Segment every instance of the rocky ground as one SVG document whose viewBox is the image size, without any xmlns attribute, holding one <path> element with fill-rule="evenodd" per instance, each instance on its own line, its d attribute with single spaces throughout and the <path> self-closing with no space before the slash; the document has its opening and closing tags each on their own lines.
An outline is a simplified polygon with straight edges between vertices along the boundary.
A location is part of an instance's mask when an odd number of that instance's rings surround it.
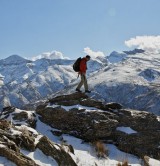
<svg viewBox="0 0 160 166">
<path fill-rule="evenodd" d="M 30 151 L 34 151 L 37 149 L 41 150 L 44 154 L 53 158 L 58 165 L 72 166 L 78 165 L 73 158 L 74 152 L 74 148 L 70 145 L 66 145 L 65 149 L 63 146 L 52 141 L 47 137 L 41 134 L 36 131 L 37 121 L 37 116 L 44 123 L 57 130 L 53 130 L 51 131 L 53 135 L 60 137 L 64 134 L 68 134 L 81 139 L 85 142 L 92 143 L 96 141 L 113 144 L 126 153 L 130 153 L 142 159 L 146 156 L 152 157 L 157 160 L 160 160 L 160 118 L 154 114 L 143 111 L 132 110 L 123 108 L 123 106 L 117 103 L 111 103 L 105 104 L 90 98 L 86 95 L 82 93 L 74 93 L 72 94 L 59 96 L 52 98 L 38 106 L 35 111 L 27 111 L 19 110 L 13 107 L 4 108 L 1 113 L 0 128 L 0 156 L 6 157 L 9 160 L 19 166 L 30 166 L 38 165 L 35 161 L 22 153 L 21 150 L 24 149 Z"/>
</svg>

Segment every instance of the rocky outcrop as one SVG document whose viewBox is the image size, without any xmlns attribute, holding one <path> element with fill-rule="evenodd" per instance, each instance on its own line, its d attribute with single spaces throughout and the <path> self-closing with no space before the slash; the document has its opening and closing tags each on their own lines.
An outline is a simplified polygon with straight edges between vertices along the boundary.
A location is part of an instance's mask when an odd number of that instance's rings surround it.
<svg viewBox="0 0 160 166">
<path fill-rule="evenodd" d="M 52 142 L 46 137 L 45 136 L 40 139 L 38 145 L 37 143 L 37 148 L 39 148 L 42 152 L 48 156 L 50 156 L 54 158 L 57 162 L 59 166 L 77 166 L 77 165 L 73 160 L 69 154 L 67 153 L 66 152 L 61 146 Z"/>
<path fill-rule="evenodd" d="M 1 114 L 0 127 L 0 155 L 6 157 L 18 165 L 35 165 L 34 161 L 33 161 L 19 152 L 21 147 L 29 151 L 33 151 L 37 148 L 41 150 L 45 155 L 50 156 L 56 160 L 59 165 L 74 166 L 76 164 L 71 157 L 71 152 L 74 156 L 74 150 L 71 145 L 67 145 L 63 137 L 63 134 L 69 134 L 90 142 L 102 141 L 102 142 L 114 144 L 121 150 L 138 156 L 143 159 L 145 155 L 156 159 L 160 159 L 160 146 L 159 142 L 160 138 L 160 122 L 157 116 L 149 112 L 124 109 L 119 103 L 105 103 L 89 98 L 86 94 L 80 93 L 75 93 L 70 95 L 58 96 L 47 101 L 37 107 L 36 112 L 30 112 L 16 109 L 13 107 L 4 108 Z M 64 141 L 64 145 L 56 144 L 48 139 L 47 137 L 40 135 L 37 146 L 35 143 L 35 138 L 37 138 L 37 131 L 35 135 L 31 128 L 30 132 L 25 126 L 20 126 L 22 123 L 28 126 L 36 126 L 36 118 L 37 116 L 40 120 L 54 128 L 52 133 L 57 136 L 60 141 Z M 124 130 L 119 129 L 126 127 L 135 132 L 130 132 L 130 133 Z M 29 121 L 30 119 L 34 120 L 35 125 L 30 125 Z M 12 119 L 9 121 L 4 119 Z"/>
<path fill-rule="evenodd" d="M 36 121 L 37 123 L 36 116 L 35 114 L 28 111 L 27 112 L 22 110 L 20 111 L 22 112 L 16 113 L 15 109 L 16 111 L 16 108 L 14 107 L 10 107 L 12 106 L 3 108 L 3 110 L 2 110 L 0 115 L 1 119 L 7 119 L 12 113 L 12 117 L 14 121 L 15 120 L 17 125 L 19 124 L 20 126 L 22 122 L 24 122 L 29 126 L 33 128 L 37 127 L 36 126 Z"/>
<path fill-rule="evenodd" d="M 66 106 L 70 106 L 79 104 L 83 106 L 94 107 L 100 109 L 106 110 L 111 109 L 111 110 L 114 109 L 121 109 L 122 107 L 122 105 L 117 103 L 110 103 L 104 104 L 100 101 L 96 100 L 93 99 L 88 97 L 86 94 L 82 93 L 73 93 L 73 94 L 58 96 L 54 98 L 50 99 L 49 98 L 49 103 L 52 104 L 52 103 L 55 104 Z M 40 107 L 45 106 L 47 105 L 44 104 L 42 105 L 40 105 Z"/>
<path fill-rule="evenodd" d="M 37 127 L 36 126 L 36 120 L 37 122 L 36 117 L 37 116 L 33 113 L 28 116 L 27 112 L 22 111 L 21 113 L 15 113 L 13 117 L 14 120 L 21 121 L 19 122 L 25 121 L 28 125 L 29 126 L 33 128 Z"/>
<path fill-rule="evenodd" d="M 119 148 L 120 149 L 126 152 L 129 152 L 134 154 L 137 155 L 142 158 L 146 155 L 151 156 L 155 158 L 160 159 L 160 149 L 159 145 L 160 135 L 160 123 L 157 118 L 154 114 L 142 111 L 128 110 L 123 110 L 123 109 L 116 112 L 119 116 L 119 126 L 128 126 L 134 130 L 138 132 L 137 133 L 131 134 L 127 134 L 123 132 L 117 130 L 113 132 L 111 137 L 116 143 Z"/>
<path fill-rule="evenodd" d="M 13 125 L 8 121 L 4 120 L 0 120 L 0 156 L 6 157 L 9 160 L 13 162 L 18 166 L 38 166 L 35 162 L 26 156 L 21 153 L 20 150 L 21 147 L 24 147 L 29 150 L 33 150 L 35 148 L 35 144 L 33 148 L 33 146 L 34 142 L 28 141 L 32 139 L 33 138 L 22 133 L 16 129 L 14 125 Z M 17 130 L 17 132 L 21 133 L 19 136 L 19 134 L 17 135 L 12 133 L 12 130 Z"/>
<path fill-rule="evenodd" d="M 38 166 L 35 162 L 28 157 L 19 152 L 17 152 L 13 150 L 8 147 L 3 146 L 5 147 L 0 146 L 0 156 L 6 157 L 8 159 L 13 162 L 18 166 Z"/>
<path fill-rule="evenodd" d="M 49 103 L 44 104 L 37 107 L 36 112 L 41 115 L 40 119 L 44 122 L 55 128 L 59 129 L 63 133 L 67 133 L 83 139 L 87 141 L 90 141 L 102 139 L 106 142 L 111 141 L 115 144 L 122 150 L 128 153 L 131 153 L 138 156 L 142 158 L 146 155 L 151 156 L 154 158 L 159 159 L 160 151 L 159 145 L 160 135 L 160 123 L 157 118 L 154 114 L 142 111 L 131 110 L 123 109 L 120 104 L 116 103 L 103 104 L 102 102 L 98 101 L 88 98 L 85 94 L 79 93 L 75 93 L 70 95 L 61 96 L 51 99 Z M 137 132 L 131 134 L 118 130 L 117 127 L 129 127 Z M 75 106 L 68 110 L 65 110 L 61 105 L 70 106 L 74 103 Z M 90 107 L 89 111 L 86 107 L 80 109 L 76 108 L 77 103 L 78 105 Z M 51 106 L 54 105 L 54 107 Z"/>
<path fill-rule="evenodd" d="M 70 134 L 88 141 L 106 138 L 108 136 L 116 129 L 118 123 L 117 119 L 118 117 L 111 112 L 104 112 L 106 111 L 100 113 L 97 111 L 86 112 L 85 108 L 80 110 L 76 108 L 71 109 L 67 111 L 63 108 L 60 106 L 54 108 L 50 107 L 47 107 L 44 105 L 41 106 L 37 107 L 36 112 L 41 115 L 41 120 L 55 128 L 59 129 L 63 131 L 63 133 L 68 133 Z M 77 103 L 85 105 L 92 107 L 94 106 L 98 108 L 102 107 L 102 103 L 98 102 L 94 101 L 96 100 L 87 99 L 86 95 L 80 93 L 76 93 L 71 95 L 71 103 L 70 102 L 70 95 L 58 97 L 58 101 L 57 102 L 57 98 L 53 99 L 51 102 L 55 101 L 56 104 L 60 104 L 60 105 L 66 101 L 66 105 L 71 105 L 69 104 L 73 103 L 73 100 Z M 87 103 L 88 100 L 88 105 Z"/>
<path fill-rule="evenodd" d="M 28 128 L 24 126 L 18 127 L 14 126 L 14 122 L 12 123 L 9 121 L 0 119 L 0 156 L 6 157 L 6 158 L 14 163 L 18 166 L 39 166 L 34 161 L 25 155 L 21 153 L 20 149 L 22 148 L 29 151 L 35 151 L 37 147 L 38 148 L 45 154 L 54 158 L 60 166 L 76 166 L 76 164 L 70 155 L 69 152 L 73 154 L 74 154 L 74 150 L 72 146 L 70 145 L 59 145 L 52 142 L 46 137 L 44 136 L 39 140 L 37 144 L 35 142 L 36 135 L 27 129 Z M 20 111 L 19 115 L 17 112 L 16 117 L 18 119 L 22 119 L 23 115 L 26 117 L 26 114 L 22 114 Z M 12 115 L 14 115 L 12 111 Z"/>
<path fill-rule="evenodd" d="M 35 149 L 35 139 L 33 135 L 33 133 L 32 133 L 25 128 L 23 128 L 19 130 L 16 128 L 14 127 L 16 126 L 11 125 L 9 121 L 4 120 L 0 120 L 0 136 L 4 136 L 16 143 L 17 146 L 22 147 L 30 151 L 34 151 Z M 13 135 L 12 130 L 18 131 L 18 134 L 14 134 Z M 7 127 L 10 126 L 10 128 Z M 9 125 L 6 125 L 7 124 Z"/>
</svg>

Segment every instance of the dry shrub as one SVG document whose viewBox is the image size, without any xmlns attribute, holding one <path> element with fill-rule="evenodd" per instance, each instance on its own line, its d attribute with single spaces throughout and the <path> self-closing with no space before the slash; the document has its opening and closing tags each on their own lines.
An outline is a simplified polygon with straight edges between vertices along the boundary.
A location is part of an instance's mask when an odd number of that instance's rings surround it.
<svg viewBox="0 0 160 166">
<path fill-rule="evenodd" d="M 145 166 L 149 166 L 149 157 L 148 156 L 144 156 L 144 164 Z"/>
<path fill-rule="evenodd" d="M 121 166 L 121 163 L 118 163 L 117 166 Z"/>
<path fill-rule="evenodd" d="M 99 141 L 95 141 L 93 144 L 93 146 L 94 146 L 97 153 L 97 156 L 100 157 L 104 157 L 108 156 L 108 149 L 106 149 L 105 144 L 104 146 L 103 142 Z"/>
<path fill-rule="evenodd" d="M 120 163 L 117 164 L 117 166 L 129 166 L 128 163 L 128 161 L 124 161 L 122 164 Z"/>
<path fill-rule="evenodd" d="M 20 131 L 24 134 L 28 134 L 28 128 L 25 126 L 22 127 L 18 130 Z"/>
<path fill-rule="evenodd" d="M 128 161 L 124 161 L 122 164 L 122 166 L 128 166 Z"/>
</svg>

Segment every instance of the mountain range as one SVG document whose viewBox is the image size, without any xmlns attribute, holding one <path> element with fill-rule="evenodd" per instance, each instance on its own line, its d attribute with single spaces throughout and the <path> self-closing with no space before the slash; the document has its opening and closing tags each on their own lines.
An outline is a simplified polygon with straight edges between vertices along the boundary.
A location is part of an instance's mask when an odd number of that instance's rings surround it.
<svg viewBox="0 0 160 166">
<path fill-rule="evenodd" d="M 126 107 L 129 108 L 148 111 L 159 115 L 160 101 L 160 68 L 159 70 L 160 62 L 160 54 L 148 54 L 141 50 L 136 49 L 132 51 L 117 52 L 115 51 L 108 56 L 95 58 L 88 62 L 88 68 L 87 72 L 88 76 L 88 83 L 92 92 L 90 95 L 96 98 L 97 97 L 105 102 L 116 102 L 120 103 Z M 37 102 L 37 101 L 47 99 L 55 94 L 72 93 L 75 91 L 76 86 L 79 81 L 79 77 L 77 80 L 77 73 L 73 71 L 72 66 L 75 60 L 63 59 L 52 59 L 42 58 L 34 61 L 25 59 L 17 55 L 13 55 L 0 61 L 0 78 L 1 82 L 0 95 L 0 108 L 12 105 L 17 107 L 22 108 L 26 105 Z"/>
<path fill-rule="evenodd" d="M 77 79 L 77 73 L 74 72 L 72 66 L 75 60 L 61 59 L 51 59 L 43 58 L 33 61 L 25 59 L 17 55 L 13 55 L 5 59 L 0 60 L 0 77 L 1 83 L 0 81 L 1 86 L 0 91 L 0 108 L 8 106 L 15 106 L 21 108 L 23 106 L 32 102 L 46 98 L 50 95 L 58 91 L 63 89 Z M 91 73 L 101 68 L 106 65 L 107 61 L 106 59 L 98 59 L 92 59 L 90 64 L 92 67 L 88 70 L 90 74 Z"/>
</svg>

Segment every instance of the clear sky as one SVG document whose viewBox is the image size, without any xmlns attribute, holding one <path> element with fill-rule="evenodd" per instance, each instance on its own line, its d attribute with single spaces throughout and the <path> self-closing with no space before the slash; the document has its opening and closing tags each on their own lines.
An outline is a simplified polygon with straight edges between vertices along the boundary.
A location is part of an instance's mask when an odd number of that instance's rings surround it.
<svg viewBox="0 0 160 166">
<path fill-rule="evenodd" d="M 127 46 L 125 45 L 125 41 L 138 36 L 158 36 L 160 32 L 160 0 L 0 0 L 0 60 L 13 54 L 17 54 L 24 57 L 32 57 L 40 54 L 44 52 L 59 51 L 65 56 L 72 58 L 78 57 L 84 55 L 84 48 L 87 47 L 94 51 L 100 51 L 107 55 L 114 50 L 119 51 L 128 50 Z"/>
</svg>

